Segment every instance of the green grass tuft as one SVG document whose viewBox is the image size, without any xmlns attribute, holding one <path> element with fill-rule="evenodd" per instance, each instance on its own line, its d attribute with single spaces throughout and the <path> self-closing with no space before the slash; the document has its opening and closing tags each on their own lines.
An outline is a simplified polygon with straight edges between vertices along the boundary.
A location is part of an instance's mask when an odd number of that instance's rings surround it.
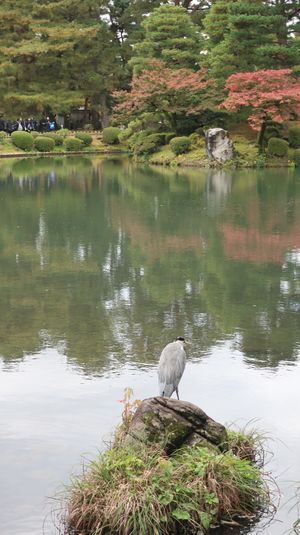
<svg viewBox="0 0 300 535">
<path fill-rule="evenodd" d="M 139 450 L 123 447 L 120 442 L 90 463 L 83 475 L 73 480 L 67 495 L 67 508 L 65 516 L 66 533 L 77 535 L 100 535 L 104 534 L 117 535 L 167 535 L 183 528 L 187 534 L 197 529 L 207 531 L 211 526 L 224 522 L 231 522 L 238 516 L 251 518 L 260 511 L 270 508 L 271 504 L 269 489 L 259 467 L 255 464 L 257 447 L 255 434 L 247 435 L 229 430 L 228 449 L 226 453 L 210 450 L 204 447 L 184 447 L 168 457 L 163 450 L 156 447 L 140 446 Z"/>
</svg>

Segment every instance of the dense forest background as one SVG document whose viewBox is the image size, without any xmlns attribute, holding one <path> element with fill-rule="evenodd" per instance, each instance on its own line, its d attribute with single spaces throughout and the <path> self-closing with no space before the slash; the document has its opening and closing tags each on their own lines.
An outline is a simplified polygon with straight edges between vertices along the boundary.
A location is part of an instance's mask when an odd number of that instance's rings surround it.
<svg viewBox="0 0 300 535">
<path fill-rule="evenodd" d="M 117 91 L 130 89 L 133 76 L 137 79 L 147 68 L 170 79 L 170 70 L 187 70 L 190 77 L 193 73 L 202 74 L 198 79 L 198 98 L 180 93 L 181 106 L 177 106 L 180 112 L 199 113 L 199 90 L 201 90 L 201 112 L 216 109 L 226 96 L 226 81 L 231 74 L 271 69 L 292 69 L 296 76 L 300 69 L 299 0 L 188 0 L 169 2 L 153 0 L 2 0 L 0 10 L 0 115 L 14 118 L 18 115 L 66 114 L 79 107 L 87 111 L 94 122 L 98 120 L 105 126 L 116 102 Z M 190 78 L 188 86 L 195 88 L 195 79 Z M 163 106 L 163 97 L 155 107 Z"/>
</svg>

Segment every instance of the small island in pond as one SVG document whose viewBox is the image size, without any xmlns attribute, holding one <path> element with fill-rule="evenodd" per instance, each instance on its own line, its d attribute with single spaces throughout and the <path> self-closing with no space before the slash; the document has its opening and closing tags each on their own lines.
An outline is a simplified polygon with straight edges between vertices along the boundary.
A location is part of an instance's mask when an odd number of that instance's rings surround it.
<svg viewBox="0 0 300 535">
<path fill-rule="evenodd" d="M 114 535 L 183 534 L 208 533 L 211 528 L 219 526 L 239 527 L 260 518 L 263 513 L 271 512 L 274 507 L 271 502 L 270 493 L 263 470 L 263 458 L 261 444 L 254 432 L 244 433 L 229 430 L 209 417 L 198 407 L 188 402 L 159 397 L 155 397 L 133 404 L 126 400 L 123 415 L 123 422 L 117 430 L 113 444 L 86 468 L 82 476 L 74 478 L 70 486 L 66 500 L 64 523 L 66 531 L 75 535 L 106 534 Z"/>
</svg>

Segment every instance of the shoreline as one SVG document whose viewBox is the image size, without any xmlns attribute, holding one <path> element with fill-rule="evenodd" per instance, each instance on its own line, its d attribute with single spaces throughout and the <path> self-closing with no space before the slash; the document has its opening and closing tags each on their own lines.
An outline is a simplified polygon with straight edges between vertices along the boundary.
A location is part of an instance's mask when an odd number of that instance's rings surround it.
<svg viewBox="0 0 300 535">
<path fill-rule="evenodd" d="M 184 159 L 180 160 L 175 157 L 172 161 L 166 161 L 156 160 L 154 155 L 148 159 L 138 158 L 134 162 L 137 163 L 157 167 L 163 167 L 171 169 L 197 169 L 220 170 L 255 169 L 262 168 L 295 169 L 294 163 L 289 160 L 278 158 L 270 160 L 266 159 L 261 167 L 257 161 L 252 161 L 242 162 L 239 160 L 232 160 L 222 165 L 216 162 L 211 162 L 200 159 Z M 134 160 L 133 156 L 124 149 L 97 149 L 88 151 L 64 151 L 58 152 L 54 151 L 48 152 L 26 152 L 0 153 L 0 159 L 49 157 L 60 156 L 69 156 L 76 155 L 80 156 L 99 155 L 107 156 L 116 155 L 128 156 Z"/>
<path fill-rule="evenodd" d="M 57 152 L 53 151 L 49 152 L 29 152 L 19 153 L 21 152 L 13 153 L 0 153 L 0 159 L 3 158 L 30 157 L 37 157 L 58 156 L 79 155 L 102 154 L 104 155 L 109 154 L 126 154 L 126 151 L 122 150 L 123 149 L 117 150 L 98 150 L 96 149 L 91 151 L 67 151 Z"/>
</svg>

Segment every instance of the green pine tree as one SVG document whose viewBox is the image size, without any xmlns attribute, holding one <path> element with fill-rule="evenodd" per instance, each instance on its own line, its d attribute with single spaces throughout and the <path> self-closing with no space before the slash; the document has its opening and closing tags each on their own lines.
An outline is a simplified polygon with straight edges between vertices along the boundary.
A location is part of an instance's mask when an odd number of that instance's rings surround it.
<svg viewBox="0 0 300 535">
<path fill-rule="evenodd" d="M 208 47 L 208 52 L 206 60 L 212 75 L 222 85 L 227 77 L 234 72 L 252 71 L 257 69 L 270 68 L 280 68 L 293 65 L 298 59 L 293 37 L 289 35 L 289 18 L 291 14 L 290 10 L 283 9 L 282 3 L 277 2 L 258 0 L 216 0 L 204 21 L 205 29 L 209 38 Z"/>
<path fill-rule="evenodd" d="M 147 67 L 149 60 L 154 59 L 162 59 L 169 68 L 188 68 L 196 70 L 199 64 L 201 47 L 201 40 L 200 33 L 196 25 L 192 21 L 187 12 L 182 6 L 162 5 L 153 10 L 151 14 L 145 19 L 141 25 L 145 32 L 145 36 L 143 40 L 135 46 L 133 57 L 130 63 L 134 66 L 135 71 L 138 72 Z"/>
<path fill-rule="evenodd" d="M 0 96 L 3 103 L 1 112 L 13 116 L 20 114 L 37 114 L 53 112 L 68 112 L 71 107 L 82 105 L 89 106 L 100 112 L 106 107 L 107 96 L 117 84 L 120 76 L 118 57 L 112 41 L 112 36 L 109 26 L 99 18 L 98 2 L 94 0 L 62 0 L 37 3 L 33 0 L 15 0 L 13 8 L 11 0 L 3 0 L 0 15 L 2 29 L 0 41 L 1 56 L 0 75 Z"/>
</svg>

